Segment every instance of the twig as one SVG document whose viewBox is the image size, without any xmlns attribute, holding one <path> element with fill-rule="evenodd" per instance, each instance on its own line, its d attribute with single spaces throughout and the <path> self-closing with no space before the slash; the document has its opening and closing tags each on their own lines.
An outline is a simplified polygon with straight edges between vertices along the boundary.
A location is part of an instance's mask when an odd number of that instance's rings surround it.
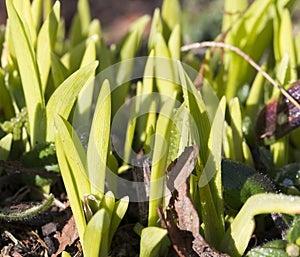
<svg viewBox="0 0 300 257">
<path fill-rule="evenodd" d="M 300 110 L 300 105 L 294 97 L 292 96 L 281 86 L 266 72 L 249 56 L 240 49 L 237 47 L 226 43 L 220 42 L 209 41 L 205 41 L 203 42 L 190 44 L 185 46 L 181 47 L 181 51 L 187 51 L 200 48 L 212 47 L 216 47 L 228 49 L 234 52 L 240 56 L 259 72 L 273 85 L 280 90 L 281 93 Z"/>
</svg>

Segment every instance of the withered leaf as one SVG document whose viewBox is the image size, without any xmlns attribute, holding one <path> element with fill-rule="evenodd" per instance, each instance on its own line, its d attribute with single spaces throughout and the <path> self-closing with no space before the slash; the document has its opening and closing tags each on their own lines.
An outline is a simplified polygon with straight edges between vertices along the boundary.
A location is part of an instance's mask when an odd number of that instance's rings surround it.
<svg viewBox="0 0 300 257">
<path fill-rule="evenodd" d="M 75 242 L 78 237 L 78 233 L 73 215 L 69 218 L 69 220 L 68 221 L 63 228 L 60 234 L 58 231 L 55 236 L 59 243 L 59 247 L 55 254 L 52 255 L 52 257 L 56 257 L 64 251 L 66 247 L 71 245 Z"/>
<path fill-rule="evenodd" d="M 189 192 L 190 190 L 190 175 L 194 169 L 198 154 L 198 150 L 197 146 L 193 146 L 189 147 L 186 147 L 184 151 L 178 159 L 171 163 L 168 170 L 167 186 L 171 193 L 169 199 L 165 201 L 168 205 L 165 218 L 162 208 L 157 209 L 163 226 L 167 228 L 169 237 L 175 250 L 180 257 L 192 257 L 196 256 L 207 257 L 229 257 L 225 254 L 219 253 L 208 244 L 205 241 L 203 237 L 199 234 L 200 224 L 198 214 L 193 203 Z"/>
</svg>

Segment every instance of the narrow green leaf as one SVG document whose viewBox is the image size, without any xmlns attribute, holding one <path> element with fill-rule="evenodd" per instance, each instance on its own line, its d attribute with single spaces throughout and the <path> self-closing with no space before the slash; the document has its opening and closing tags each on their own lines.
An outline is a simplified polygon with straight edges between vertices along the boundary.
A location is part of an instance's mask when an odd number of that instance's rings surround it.
<svg viewBox="0 0 300 257">
<path fill-rule="evenodd" d="M 192 139 L 201 142 L 201 147 L 199 147 L 199 154 L 202 164 L 198 163 L 200 166 L 204 166 L 208 157 L 208 152 L 209 154 L 207 143 L 208 145 L 208 141 L 210 130 L 210 121 L 207 113 L 205 104 L 201 96 L 188 76 L 184 71 L 180 65 L 177 70 L 179 74 L 180 80 L 180 84 L 182 87 L 184 99 L 184 102 L 198 128 L 193 131 Z"/>
<path fill-rule="evenodd" d="M 7 135 L 0 139 L 0 160 L 7 160 L 8 157 L 10 152 L 12 143 L 13 135 L 11 133 L 7 134 Z"/>
<path fill-rule="evenodd" d="M 37 32 L 40 26 L 41 19 L 42 13 L 43 0 L 33 0 L 31 5 L 31 9 L 33 21 L 33 22 L 35 26 Z"/>
<path fill-rule="evenodd" d="M 84 253 L 85 256 L 98 257 L 107 257 L 109 248 L 108 250 L 103 244 L 104 237 L 107 237 L 109 230 L 110 218 L 106 210 L 107 209 L 101 209 L 97 212 L 95 213 L 87 225 L 86 229 L 84 233 L 83 241 L 82 241 Z"/>
<path fill-rule="evenodd" d="M 168 39 L 170 34 L 174 29 L 177 24 L 179 24 L 181 27 L 182 19 L 181 21 L 182 17 L 180 2 L 177 0 L 165 0 L 163 1 L 162 10 L 162 16 L 164 28 L 164 36 L 166 40 Z"/>
<path fill-rule="evenodd" d="M 73 126 L 77 128 L 85 124 L 85 125 L 90 124 L 90 120 L 93 97 L 94 89 L 94 83 L 90 83 L 84 88 L 85 89 L 80 91 L 78 96 L 76 108 L 73 115 Z M 84 55 L 81 63 L 80 67 L 84 67 L 86 65 L 95 61 L 96 59 L 96 55 L 95 42 L 91 40 L 88 44 Z"/>
<path fill-rule="evenodd" d="M 154 257 L 159 256 L 159 252 L 161 244 L 164 238 L 167 234 L 168 233 L 166 229 L 164 229 L 156 227 L 147 227 L 142 230 L 141 236 L 140 251 L 140 256 L 147 257 Z"/>
<path fill-rule="evenodd" d="M 251 4 L 242 17 L 232 24 L 232 27 L 226 35 L 225 42 L 234 45 L 238 47 L 247 54 L 255 61 L 258 62 L 261 58 L 267 47 L 269 47 L 272 42 L 273 28 L 273 0 L 266 1 L 256 1 Z M 225 68 L 227 71 L 228 76 L 226 79 L 227 83 L 226 90 L 226 98 L 228 102 L 233 98 L 236 97 L 238 91 L 241 86 L 254 78 L 255 71 L 249 64 L 249 63 L 235 53 L 226 51 L 224 56 L 225 60 Z"/>
<path fill-rule="evenodd" d="M 248 1 L 246 0 L 234 1 L 236 0 L 225 0 L 224 3 L 224 12 L 222 26 L 222 32 L 224 32 L 228 30 L 237 20 L 241 15 L 243 11 L 245 11 L 248 5 Z"/>
<path fill-rule="evenodd" d="M 103 83 L 98 97 L 89 138 L 87 153 L 88 167 L 88 175 L 91 183 L 92 189 L 92 193 L 99 194 L 104 194 L 105 181 L 107 164 L 107 158 L 109 150 L 110 131 L 111 115 L 111 107 L 110 88 L 109 81 L 105 80 Z"/>
<path fill-rule="evenodd" d="M 231 119 L 231 123 L 233 144 L 235 156 L 235 160 L 238 161 L 243 162 L 244 158 L 243 159 L 242 142 L 243 137 L 242 130 L 242 116 L 239 102 L 238 98 L 235 97 L 230 101 L 229 108 L 230 115 Z"/>
<path fill-rule="evenodd" d="M 79 93 L 82 88 L 93 76 L 96 68 L 98 64 L 97 60 L 96 62 L 92 63 L 81 68 L 65 80 L 55 91 L 51 96 L 48 102 L 46 107 L 47 115 L 47 141 L 54 141 L 54 131 L 53 127 L 54 123 L 54 118 L 56 114 L 60 114 L 63 118 L 67 119 L 71 111 L 75 101 Z M 64 98 L 64 101 L 59 100 Z"/>
<path fill-rule="evenodd" d="M 174 70 L 177 64 L 171 59 L 171 55 L 169 50 L 163 37 L 160 33 L 156 35 L 155 54 L 155 64 L 154 68 L 155 72 L 155 80 L 157 88 L 160 94 L 165 95 L 170 97 L 174 97 L 174 93 L 176 93 L 175 97 L 180 93 L 180 87 L 176 84 L 177 78 L 176 79 L 177 74 Z"/>
<path fill-rule="evenodd" d="M 126 212 L 128 208 L 129 202 L 129 197 L 127 196 L 125 196 L 118 201 L 116 202 L 111 220 L 109 236 L 109 241 L 108 245 L 111 245 L 111 242 L 114 235 L 118 227 Z"/>
<path fill-rule="evenodd" d="M 41 82 L 43 95 L 46 89 L 48 77 L 50 69 L 51 63 L 51 53 L 53 52 L 56 40 L 57 31 L 60 17 L 60 3 L 57 1 L 54 6 L 48 17 L 43 24 L 41 29 L 38 35 L 37 42 L 37 47 L 36 51 L 37 61 Z"/>
<path fill-rule="evenodd" d="M 133 147 L 133 143 L 137 120 L 138 114 L 139 116 L 140 106 L 141 101 L 142 103 L 142 98 L 141 93 L 142 83 L 139 81 L 137 84 L 137 92 L 133 102 L 131 108 L 130 116 L 127 124 L 127 128 L 125 140 L 124 151 L 124 155 L 123 162 L 126 163 L 130 163 L 131 151 Z"/>
<path fill-rule="evenodd" d="M 70 75 L 70 73 L 69 71 L 61 61 L 59 57 L 56 54 L 52 53 L 51 56 L 51 71 L 54 84 L 56 88 Z"/>
<path fill-rule="evenodd" d="M 52 4 L 52 0 L 43 0 L 43 15 L 44 19 L 45 17 L 49 17 L 48 16 L 51 11 Z"/>
<path fill-rule="evenodd" d="M 170 131 L 170 143 L 167 163 L 171 163 L 174 160 L 184 151 L 185 147 L 191 145 L 191 131 L 193 128 L 193 124 L 190 118 L 190 116 L 185 106 L 181 105 L 175 114 L 173 119 L 172 119 Z"/>
<path fill-rule="evenodd" d="M 0 108 L 1 108 L 3 113 L 0 117 L 0 122 L 3 118 L 3 120 L 7 120 L 14 116 L 14 104 L 10 94 L 11 94 L 7 89 L 7 88 L 5 85 L 5 74 L 4 70 L 0 68 Z"/>
<path fill-rule="evenodd" d="M 245 140 L 243 140 L 242 144 L 243 154 L 245 162 L 245 164 L 246 164 L 251 167 L 252 167 L 256 166 L 254 165 L 254 161 L 252 157 L 252 153 L 250 149 L 248 144 L 247 144 Z"/>
<path fill-rule="evenodd" d="M 115 114 L 118 109 L 124 102 L 128 92 L 129 86 L 128 82 L 130 79 L 133 67 L 133 59 L 136 53 L 140 47 L 141 43 L 142 36 L 145 28 L 150 19 L 149 15 L 145 15 L 137 20 L 134 24 L 131 25 L 129 32 L 124 42 L 120 51 L 120 56 L 121 62 L 118 68 L 118 71 L 116 77 L 116 83 L 119 87 L 112 91 L 112 113 Z"/>
<path fill-rule="evenodd" d="M 64 148 L 64 142 L 61 135 L 59 134 L 62 129 L 61 127 L 55 137 L 55 142 L 58 161 L 60 167 L 60 171 L 63 179 L 66 190 L 70 203 L 74 217 L 79 236 L 80 239 L 83 240 L 83 236 L 86 226 L 86 222 L 80 195 L 79 194 L 76 181 L 74 175 L 75 175 L 70 166 L 67 160 L 67 157 Z"/>
<path fill-rule="evenodd" d="M 41 86 L 33 45 L 32 34 L 30 37 L 28 25 L 22 21 L 16 10 L 14 5 L 11 0 L 7 0 L 7 9 L 10 22 L 9 24 L 10 30 L 14 32 L 10 34 L 13 44 L 21 77 L 24 94 L 28 111 L 30 131 L 31 144 L 33 148 L 38 143 L 42 143 L 45 141 L 46 131 L 46 122 L 45 105 L 41 90 Z"/>
<path fill-rule="evenodd" d="M 249 116 L 253 124 L 255 123 L 257 118 L 257 114 L 259 110 L 259 104 L 257 103 L 262 103 L 263 99 L 263 95 L 264 83 L 265 79 L 261 73 L 257 73 L 256 77 L 253 83 L 252 84 L 248 97 L 246 101 L 245 112 L 245 116 Z M 262 69 L 266 71 L 266 66 L 263 66 Z"/>
<path fill-rule="evenodd" d="M 98 40 L 99 40 L 97 35 L 91 35 L 93 36 L 89 37 L 72 48 L 68 51 L 62 56 L 61 61 L 70 72 L 73 72 L 77 70 L 80 66 L 82 62 L 82 59 L 85 53 L 87 46 L 91 40 L 92 41 L 96 42 Z"/>
<path fill-rule="evenodd" d="M 144 96 L 141 102 L 140 100 L 140 108 L 147 110 L 144 115 L 138 118 L 136 126 L 136 137 L 140 142 L 144 143 L 146 139 L 146 135 L 149 130 L 150 125 L 151 126 L 155 127 L 155 124 L 151 124 L 147 121 L 153 109 L 153 107 L 151 107 L 151 97 L 147 97 L 148 96 L 152 96 L 151 95 L 153 91 L 154 75 L 154 50 L 151 50 L 146 63 L 143 76 L 142 88 L 142 92 L 141 94 L 146 96 L 146 97 L 145 99 Z"/>
<path fill-rule="evenodd" d="M 288 163 L 289 157 L 289 138 L 287 137 L 285 137 L 278 140 L 270 146 L 270 150 L 272 154 L 275 166 L 278 168 L 280 168 Z"/>
<path fill-rule="evenodd" d="M 83 148 L 79 139 L 76 133 L 73 129 L 71 125 L 64 118 L 60 116 L 56 116 L 55 120 L 56 132 L 60 137 L 61 143 L 63 144 L 63 148 L 66 159 L 71 170 L 70 171 L 73 177 L 73 182 L 75 187 L 78 192 L 78 195 L 80 199 L 86 194 L 90 194 L 91 192 L 90 188 L 91 184 L 87 176 L 87 173 L 85 169 L 86 160 L 86 156 L 84 148 Z"/>
<path fill-rule="evenodd" d="M 198 184 L 199 188 L 199 192 L 202 197 L 200 199 L 202 206 L 202 214 L 204 225 L 205 223 L 204 230 L 206 240 L 215 247 L 217 247 L 219 242 L 223 238 L 225 230 L 223 213 L 224 211 L 222 187 L 221 171 L 223 127 L 225 117 L 226 101 L 225 97 L 223 97 L 220 102 L 218 108 L 214 114 L 212 122 L 208 145 L 210 153 L 204 167 L 204 169 L 200 176 Z"/>
<path fill-rule="evenodd" d="M 158 8 L 157 7 L 154 11 L 153 17 L 152 18 L 151 29 L 149 34 L 148 45 L 149 52 L 153 50 L 155 45 L 156 40 L 155 38 L 157 34 L 162 34 L 163 32 L 162 22 L 161 20 L 160 13 L 160 9 Z"/>
<path fill-rule="evenodd" d="M 158 226 L 158 216 L 156 210 L 162 202 L 164 196 L 165 188 L 165 178 L 167 166 L 167 162 L 170 131 L 170 127 L 171 121 L 173 114 L 173 109 L 175 105 L 175 100 L 169 97 L 163 105 L 159 115 L 156 127 L 155 134 L 155 140 L 152 161 L 152 165 L 150 183 L 149 209 L 148 224 L 150 226 Z"/>
<path fill-rule="evenodd" d="M 96 50 L 95 41 L 91 40 L 87 43 L 86 47 L 85 52 L 81 61 L 80 67 L 82 67 L 90 63 L 95 61 L 96 59 Z"/>
<path fill-rule="evenodd" d="M 283 9 L 282 11 L 279 7 L 279 10 L 277 10 L 279 17 L 279 28 L 278 33 L 280 34 L 275 34 L 277 37 L 278 46 L 277 47 L 279 51 L 280 52 L 275 53 L 275 57 L 278 62 L 282 59 L 285 54 L 288 54 L 289 64 L 288 72 L 287 77 L 285 82 L 293 82 L 297 80 L 296 61 L 296 55 L 293 36 L 291 17 L 290 13 L 288 9 Z"/>
<path fill-rule="evenodd" d="M 290 227 L 287 233 L 286 238 L 290 243 L 297 243 L 300 237 L 300 216 L 298 215 L 297 214 L 294 218 L 293 222 Z"/>
<path fill-rule="evenodd" d="M 289 56 L 287 52 L 282 56 L 282 59 L 279 64 L 277 68 L 276 76 L 278 80 L 282 85 L 285 84 L 285 80 L 289 77 L 288 71 L 289 65 Z M 278 89 L 274 89 L 273 92 L 277 93 L 277 97 L 279 92 L 279 90 Z"/>
<path fill-rule="evenodd" d="M 91 20 L 89 5 L 89 4 L 88 0 L 79 0 L 77 4 L 77 12 L 72 21 L 70 32 L 70 37 L 71 45 L 74 46 L 78 44 L 84 40 L 87 37 L 88 33 L 89 27 Z"/>
<path fill-rule="evenodd" d="M 174 60 L 180 60 L 180 56 L 181 38 L 181 28 L 179 24 L 177 24 L 174 28 L 171 34 L 168 42 L 168 46 L 171 58 Z"/>
<path fill-rule="evenodd" d="M 291 196 L 280 194 L 257 194 L 250 197 L 243 206 L 237 215 L 234 219 L 226 233 L 221 243 L 221 249 L 226 252 L 232 256 L 242 256 L 248 244 L 254 230 L 255 226 L 254 216 L 256 215 L 269 213 L 276 212 L 288 214 L 300 214 L 300 197 L 296 196 Z"/>
<path fill-rule="evenodd" d="M 29 36 L 34 46 L 36 42 L 36 29 L 30 3 L 30 0 L 13 0 L 13 4 L 17 13 L 22 21 L 27 24 L 27 28 L 25 28 L 29 30 L 25 33 L 28 33 L 28 38 Z M 12 0 L 6 0 L 6 2 L 10 1 Z M 7 4 L 7 8 L 8 10 L 8 6 Z"/>
</svg>

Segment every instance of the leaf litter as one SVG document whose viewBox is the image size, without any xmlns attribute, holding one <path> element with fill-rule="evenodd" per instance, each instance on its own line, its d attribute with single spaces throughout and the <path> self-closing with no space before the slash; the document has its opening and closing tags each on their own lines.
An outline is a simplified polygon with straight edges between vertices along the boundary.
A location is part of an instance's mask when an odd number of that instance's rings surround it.
<svg viewBox="0 0 300 257">
<path fill-rule="evenodd" d="M 157 210 L 163 227 L 165 227 L 168 231 L 168 235 L 172 244 L 174 249 L 180 257 L 192 257 L 196 256 L 207 257 L 229 257 L 229 255 L 218 252 L 209 245 L 200 234 L 200 223 L 198 215 L 190 195 L 190 176 L 194 169 L 196 160 L 198 155 L 198 150 L 197 146 L 193 146 L 189 147 L 186 147 L 184 151 L 179 158 L 172 162 L 168 168 L 167 186 L 171 193 L 166 201 L 168 204 L 165 217 L 162 207 Z"/>
</svg>

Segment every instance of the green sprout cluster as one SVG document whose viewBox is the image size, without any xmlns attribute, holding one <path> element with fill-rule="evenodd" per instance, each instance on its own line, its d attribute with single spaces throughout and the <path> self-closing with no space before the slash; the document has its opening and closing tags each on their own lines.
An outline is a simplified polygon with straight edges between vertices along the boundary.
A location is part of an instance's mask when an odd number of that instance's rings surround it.
<svg viewBox="0 0 300 257">
<path fill-rule="evenodd" d="M 12 133 L 13 136 L 13 140 L 17 141 L 22 139 L 22 131 L 24 128 L 27 132 L 28 130 L 28 125 L 29 125 L 28 121 L 28 117 L 27 108 L 25 107 L 21 109 L 19 113 L 17 113 L 15 117 L 13 117 L 8 121 L 4 121 L 0 126 L 4 133 L 7 134 Z"/>
</svg>

